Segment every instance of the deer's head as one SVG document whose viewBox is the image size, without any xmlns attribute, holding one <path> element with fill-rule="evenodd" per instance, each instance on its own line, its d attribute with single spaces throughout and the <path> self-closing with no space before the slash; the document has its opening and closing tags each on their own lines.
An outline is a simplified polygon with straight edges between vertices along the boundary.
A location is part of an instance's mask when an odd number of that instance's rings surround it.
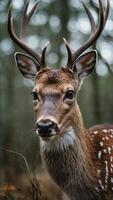
<svg viewBox="0 0 113 200">
<path fill-rule="evenodd" d="M 8 17 L 8 30 L 11 37 L 19 47 L 20 47 L 30 55 L 26 55 L 22 53 L 16 53 L 15 56 L 16 63 L 20 71 L 24 77 L 34 80 L 34 87 L 32 92 L 34 105 L 34 109 L 36 113 L 36 130 L 43 139 L 49 139 L 61 134 L 66 131 L 73 122 L 73 114 L 78 115 L 78 111 L 76 99 L 77 93 L 82 79 L 89 75 L 95 67 L 97 52 L 93 50 L 87 53 L 81 54 L 94 43 L 100 35 L 105 25 L 106 21 L 108 17 L 109 9 L 109 1 L 107 0 L 107 5 L 106 10 L 104 15 L 102 5 L 102 1 L 98 0 L 99 2 L 99 24 L 100 25 L 96 26 L 94 19 L 90 11 L 82 1 L 82 3 L 88 16 L 91 26 L 91 35 L 87 41 L 76 51 L 72 52 L 66 40 L 64 38 L 64 42 L 67 49 L 68 55 L 68 60 L 66 66 L 59 69 L 50 69 L 47 65 L 45 59 L 45 54 L 47 45 L 43 50 L 41 55 L 28 47 L 24 40 L 28 22 L 36 9 L 37 3 L 34 6 L 29 13 L 27 12 L 29 1 L 26 2 L 23 13 L 21 24 L 20 36 L 17 37 L 14 30 L 13 23 L 11 15 L 11 5 L 10 7 Z"/>
</svg>

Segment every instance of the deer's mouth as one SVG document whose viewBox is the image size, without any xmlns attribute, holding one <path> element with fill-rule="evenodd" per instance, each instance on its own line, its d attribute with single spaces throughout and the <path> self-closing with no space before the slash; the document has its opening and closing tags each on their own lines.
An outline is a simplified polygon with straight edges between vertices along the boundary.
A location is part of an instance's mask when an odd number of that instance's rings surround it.
<svg viewBox="0 0 113 200">
<path fill-rule="evenodd" d="M 57 136 L 58 134 L 58 132 L 54 130 L 52 130 L 49 134 L 47 130 L 46 132 L 46 130 L 41 133 L 41 131 L 40 133 L 38 129 L 36 129 L 36 132 L 39 136 L 41 138 L 44 140 L 49 140 Z"/>
</svg>

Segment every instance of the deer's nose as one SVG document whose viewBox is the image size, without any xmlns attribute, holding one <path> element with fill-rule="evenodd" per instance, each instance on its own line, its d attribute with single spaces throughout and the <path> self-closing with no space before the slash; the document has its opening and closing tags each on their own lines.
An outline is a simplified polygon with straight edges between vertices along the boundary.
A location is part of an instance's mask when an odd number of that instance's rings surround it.
<svg viewBox="0 0 113 200">
<path fill-rule="evenodd" d="M 53 130 L 55 125 L 54 122 L 53 122 L 49 120 L 45 121 L 41 121 L 36 124 L 36 129 L 37 129 L 40 136 L 43 137 L 51 136 Z"/>
</svg>

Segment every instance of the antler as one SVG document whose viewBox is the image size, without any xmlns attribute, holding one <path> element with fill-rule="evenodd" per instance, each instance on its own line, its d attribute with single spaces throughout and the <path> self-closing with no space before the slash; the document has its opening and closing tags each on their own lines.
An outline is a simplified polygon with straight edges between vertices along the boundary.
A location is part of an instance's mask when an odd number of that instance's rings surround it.
<svg viewBox="0 0 113 200">
<path fill-rule="evenodd" d="M 27 30 L 28 24 L 32 16 L 36 10 L 37 8 L 38 2 L 35 3 L 32 9 L 28 12 L 28 8 L 30 0 L 27 0 L 24 7 L 23 12 L 22 18 L 21 20 L 20 31 L 19 38 L 16 34 L 14 30 L 14 28 L 12 16 L 12 2 L 9 8 L 8 17 L 8 31 L 10 35 L 10 36 L 15 43 L 22 49 L 25 51 L 34 58 L 37 62 L 37 66 L 39 69 L 39 67 L 41 68 L 46 67 L 45 57 L 45 53 L 47 48 L 47 44 L 42 51 L 41 56 L 40 54 L 36 52 L 28 46 L 25 43 L 25 38 Z"/>
<path fill-rule="evenodd" d="M 91 34 L 88 40 L 78 49 L 73 53 L 72 52 L 70 47 L 67 41 L 64 38 L 64 42 L 67 49 L 68 55 L 67 69 L 68 68 L 69 68 L 73 70 L 74 63 L 79 56 L 87 49 L 94 44 L 94 43 L 98 38 L 102 32 L 106 23 L 109 13 L 109 0 L 107 0 L 107 4 L 105 12 L 105 15 L 104 13 L 102 5 L 102 0 L 98 0 L 99 4 L 99 24 L 100 25 L 96 26 L 93 15 L 92 14 L 86 5 L 81 1 L 86 12 L 91 26 Z"/>
</svg>

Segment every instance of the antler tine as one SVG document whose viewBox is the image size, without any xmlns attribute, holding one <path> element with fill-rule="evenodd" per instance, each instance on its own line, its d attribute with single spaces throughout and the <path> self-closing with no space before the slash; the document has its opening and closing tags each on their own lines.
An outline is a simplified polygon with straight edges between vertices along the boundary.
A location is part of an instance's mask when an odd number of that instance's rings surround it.
<svg viewBox="0 0 113 200">
<path fill-rule="evenodd" d="M 66 47 L 68 54 L 68 56 L 67 67 L 71 69 L 72 59 L 72 52 L 70 47 L 66 39 L 64 37 L 63 39 L 64 43 Z"/>
<path fill-rule="evenodd" d="M 12 14 L 12 2 L 9 8 L 8 17 L 8 31 L 10 35 L 10 36 L 15 43 L 22 49 L 34 58 L 37 62 L 37 68 L 42 67 L 46 67 L 45 56 L 45 54 L 47 47 L 43 49 L 41 56 L 40 54 L 36 52 L 28 46 L 26 45 L 24 41 L 23 42 L 26 32 L 28 23 L 36 9 L 38 4 L 38 2 L 35 3 L 35 4 L 28 14 L 27 13 L 29 4 L 29 0 L 27 0 L 25 5 L 23 15 L 22 14 L 21 26 L 20 37 L 17 36 L 15 32 L 13 23 Z M 43 66 L 41 65 L 44 64 Z"/>
<path fill-rule="evenodd" d="M 68 58 L 67 67 L 72 69 L 73 70 L 74 63 L 77 58 L 88 48 L 95 42 L 100 35 L 106 23 L 109 13 L 109 0 L 107 0 L 107 6 L 105 11 L 105 15 L 103 11 L 102 0 L 98 0 L 99 4 L 99 24 L 100 25 L 96 26 L 93 15 L 91 13 L 87 6 L 81 1 L 86 12 L 91 26 L 91 35 L 87 41 L 77 50 L 73 53 L 72 52 L 67 42 L 67 41 L 65 42 L 64 40 L 68 53 Z"/>
<path fill-rule="evenodd" d="M 49 40 L 43 49 L 41 57 L 41 65 L 43 68 L 46 67 L 45 55 L 47 48 L 47 47 L 49 43 Z"/>
<path fill-rule="evenodd" d="M 73 56 L 74 61 L 77 59 L 80 54 L 81 54 L 95 42 L 100 35 L 103 29 L 104 23 L 104 16 L 102 4 L 101 0 L 97 0 L 99 1 L 99 24 L 94 33 L 93 31 L 91 35 L 89 38 L 86 42 L 86 44 L 85 42 L 83 46 L 82 46 L 76 51 L 75 52 Z"/>
<path fill-rule="evenodd" d="M 39 54 L 38 54 L 29 47 L 24 43 L 17 37 L 15 32 L 14 29 L 13 21 L 12 16 L 12 3 L 9 8 L 8 17 L 8 31 L 10 35 L 10 36 L 15 43 L 19 46 L 25 51 L 37 60 L 37 61 L 40 66 L 40 58 L 41 58 Z"/>
<path fill-rule="evenodd" d="M 107 0 L 107 5 L 105 13 L 104 26 L 105 26 L 107 20 L 109 15 L 110 5 L 109 0 Z"/>
<path fill-rule="evenodd" d="M 80 2 L 83 4 L 84 8 L 85 9 L 89 19 L 91 25 L 91 29 L 93 33 L 96 29 L 96 26 L 93 15 L 92 14 L 85 4 L 84 3 L 83 1 Z M 109 0 L 107 0 L 107 4 L 105 12 L 104 22 L 103 27 L 103 29 L 105 25 L 109 14 L 110 7 Z"/>
<path fill-rule="evenodd" d="M 25 51 L 37 60 L 37 61 L 40 66 L 40 55 L 38 54 L 29 47 L 24 43 L 17 37 L 15 32 L 14 29 L 12 17 L 12 3 L 9 8 L 8 17 L 8 31 L 10 35 L 10 36 L 15 43 Z"/>
<path fill-rule="evenodd" d="M 27 13 L 30 0 L 27 0 L 24 7 L 23 12 L 23 13 L 21 21 L 20 30 L 20 37 L 23 41 L 25 38 L 25 37 L 27 30 L 27 26 L 32 16 L 36 10 L 37 9 L 38 1 L 37 1 L 29 12 L 30 13 Z"/>
<path fill-rule="evenodd" d="M 83 1 L 80 2 L 83 4 L 84 8 L 85 9 L 91 25 L 91 32 L 94 32 L 96 30 L 96 26 L 93 15 L 92 14 L 88 8 L 84 3 Z M 105 12 L 105 16 L 103 16 L 104 18 L 104 20 L 103 29 L 105 25 L 109 14 L 110 7 L 109 0 L 107 0 L 107 6 Z"/>
<path fill-rule="evenodd" d="M 21 17 L 20 31 L 20 37 L 23 41 L 25 39 L 25 35 L 27 31 L 27 25 L 29 21 L 28 20 L 27 11 L 29 4 L 29 0 L 27 0 L 24 7 L 23 12 L 22 19 Z"/>
<path fill-rule="evenodd" d="M 96 26 L 93 15 L 91 13 L 87 6 L 85 5 L 83 1 L 81 1 L 82 4 L 86 12 L 90 22 L 91 28 L 91 32 L 94 32 L 96 30 Z"/>
</svg>

